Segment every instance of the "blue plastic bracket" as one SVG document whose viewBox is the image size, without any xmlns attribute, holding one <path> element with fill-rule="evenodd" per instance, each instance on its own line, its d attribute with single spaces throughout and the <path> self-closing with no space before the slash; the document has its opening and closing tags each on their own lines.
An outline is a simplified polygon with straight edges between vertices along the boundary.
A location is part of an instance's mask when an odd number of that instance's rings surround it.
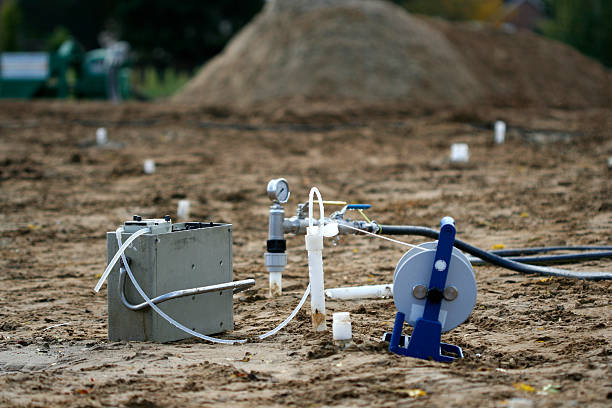
<svg viewBox="0 0 612 408">
<path fill-rule="evenodd" d="M 390 341 L 389 351 L 400 355 L 413 357 L 427 360 L 431 359 L 442 362 L 450 362 L 457 358 L 463 358 L 462 348 L 441 342 L 442 325 L 439 320 L 439 313 L 447 278 L 456 232 L 454 221 L 451 217 L 444 217 L 441 221 L 441 227 L 431 275 L 428 290 L 423 316 L 417 319 L 412 334 L 409 338 L 407 347 L 401 347 L 401 343 L 405 344 L 402 333 L 405 316 L 401 311 L 397 313 L 395 323 Z M 453 354 L 458 357 L 455 357 L 448 354 Z"/>
</svg>

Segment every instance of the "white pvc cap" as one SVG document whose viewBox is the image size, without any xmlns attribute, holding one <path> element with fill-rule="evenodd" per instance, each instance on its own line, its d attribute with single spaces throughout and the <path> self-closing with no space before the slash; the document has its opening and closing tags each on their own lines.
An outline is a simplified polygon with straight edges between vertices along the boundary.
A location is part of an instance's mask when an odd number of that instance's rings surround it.
<svg viewBox="0 0 612 408">
<path fill-rule="evenodd" d="M 451 153 L 450 157 L 452 162 L 469 162 L 469 146 L 464 143 L 456 143 L 451 145 Z"/>
<path fill-rule="evenodd" d="M 177 217 L 180 219 L 185 219 L 189 217 L 190 205 L 190 201 L 188 200 L 179 200 L 178 203 L 177 213 Z"/>
<path fill-rule="evenodd" d="M 500 144 L 504 143 L 505 140 L 506 124 L 504 121 L 499 120 L 495 122 L 494 129 L 494 140 L 496 144 Z"/>
<path fill-rule="evenodd" d="M 607 161 L 607 165 L 609 169 L 612 169 L 612 156 L 610 156 Z"/>
<path fill-rule="evenodd" d="M 108 141 L 108 137 L 106 128 L 102 127 L 96 130 L 96 144 L 99 145 L 103 145 L 107 143 Z"/>
<path fill-rule="evenodd" d="M 338 312 L 333 314 L 333 339 L 336 341 L 344 341 L 352 339 L 352 332 L 350 316 L 350 312 Z"/>
<path fill-rule="evenodd" d="M 148 159 L 144 161 L 144 173 L 147 174 L 153 174 L 155 171 L 155 161 L 151 159 Z"/>
</svg>

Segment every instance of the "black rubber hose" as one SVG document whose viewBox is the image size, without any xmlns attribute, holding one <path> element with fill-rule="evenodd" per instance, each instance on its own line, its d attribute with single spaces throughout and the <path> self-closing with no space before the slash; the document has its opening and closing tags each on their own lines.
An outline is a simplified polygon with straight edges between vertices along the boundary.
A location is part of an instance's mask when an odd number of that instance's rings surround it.
<svg viewBox="0 0 612 408">
<path fill-rule="evenodd" d="M 548 267 L 534 265 L 530 265 L 514 261 L 484 250 L 478 248 L 456 238 L 454 246 L 461 250 L 488 262 L 497 266 L 523 273 L 535 273 L 548 276 L 555 276 L 591 280 L 612 280 L 612 272 L 578 272 Z M 380 225 L 381 229 L 378 233 L 384 235 L 415 235 L 438 239 L 439 231 L 430 228 L 417 226 L 404 226 Z"/>
<path fill-rule="evenodd" d="M 551 246 L 549 247 L 540 247 L 524 248 L 510 249 L 494 250 L 489 252 L 502 256 L 515 256 L 549 252 L 556 251 L 612 251 L 612 246 Z"/>
<path fill-rule="evenodd" d="M 593 260 L 605 258 L 612 258 L 612 251 L 606 251 L 604 252 L 590 252 L 574 254 L 567 254 L 528 256 L 510 256 L 502 255 L 505 259 L 509 259 L 518 262 L 534 265 L 552 264 L 555 263 L 560 264 L 565 263 L 580 262 L 588 260 Z M 468 259 L 473 265 L 481 265 L 489 263 L 479 258 L 470 256 Z M 494 251 L 489 251 L 493 254 L 500 255 Z"/>
</svg>

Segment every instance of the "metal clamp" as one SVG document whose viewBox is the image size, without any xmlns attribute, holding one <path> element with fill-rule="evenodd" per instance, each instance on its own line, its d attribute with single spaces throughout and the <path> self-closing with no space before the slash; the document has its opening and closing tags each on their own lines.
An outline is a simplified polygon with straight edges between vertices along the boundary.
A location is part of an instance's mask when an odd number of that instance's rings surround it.
<svg viewBox="0 0 612 408">
<path fill-rule="evenodd" d="M 237 293 L 255 285 L 255 279 L 247 279 L 243 280 L 200 287 L 173 291 L 156 297 L 150 300 L 153 304 L 157 304 L 165 302 L 169 300 L 175 299 L 187 296 L 192 296 L 200 294 L 228 290 L 233 290 L 233 293 Z M 145 309 L 149 307 L 148 303 L 133 304 L 128 301 L 125 295 L 125 282 L 127 274 L 125 268 L 120 268 L 119 285 L 119 291 L 123 305 L 130 310 L 137 311 Z"/>
</svg>

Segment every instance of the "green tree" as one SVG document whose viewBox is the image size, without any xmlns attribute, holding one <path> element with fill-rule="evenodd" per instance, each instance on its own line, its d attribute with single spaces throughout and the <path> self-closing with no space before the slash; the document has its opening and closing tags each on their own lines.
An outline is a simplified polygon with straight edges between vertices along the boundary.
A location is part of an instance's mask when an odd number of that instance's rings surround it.
<svg viewBox="0 0 612 408">
<path fill-rule="evenodd" d="M 107 23 L 116 4 L 119 0 L 97 0 L 93 1 L 75 0 L 18 0 L 20 8 L 23 14 L 23 20 L 22 31 L 23 41 L 27 46 L 28 51 L 34 51 L 47 50 L 55 42 L 60 41 L 61 37 L 65 35 L 65 30 L 88 50 L 99 47 L 98 38 L 99 33 L 107 28 Z"/>
<path fill-rule="evenodd" d="M 47 39 L 46 50 L 53 52 L 58 50 L 63 43 L 71 38 L 70 31 L 69 33 L 68 29 L 62 26 L 57 26 L 51 34 L 49 38 Z"/>
<path fill-rule="evenodd" d="M 584 53 L 599 60 L 607 66 L 612 68 L 612 0 L 548 0 L 547 5 L 553 18 L 542 25 L 542 32 L 546 35 L 572 45 Z"/>
<path fill-rule="evenodd" d="M 2 3 L 2 7 L 0 9 L 0 51 L 18 51 L 18 39 L 22 21 L 21 12 L 17 0 L 7 0 Z"/>
<path fill-rule="evenodd" d="M 180 69 L 189 69 L 194 68 L 221 51 L 229 39 L 263 7 L 263 0 L 217 0 L 204 2 L 200 0 L 125 0 L 117 2 L 112 18 L 118 26 L 119 38 L 128 42 L 136 53 L 138 65 L 152 65 L 161 70 L 170 65 Z"/>
</svg>

